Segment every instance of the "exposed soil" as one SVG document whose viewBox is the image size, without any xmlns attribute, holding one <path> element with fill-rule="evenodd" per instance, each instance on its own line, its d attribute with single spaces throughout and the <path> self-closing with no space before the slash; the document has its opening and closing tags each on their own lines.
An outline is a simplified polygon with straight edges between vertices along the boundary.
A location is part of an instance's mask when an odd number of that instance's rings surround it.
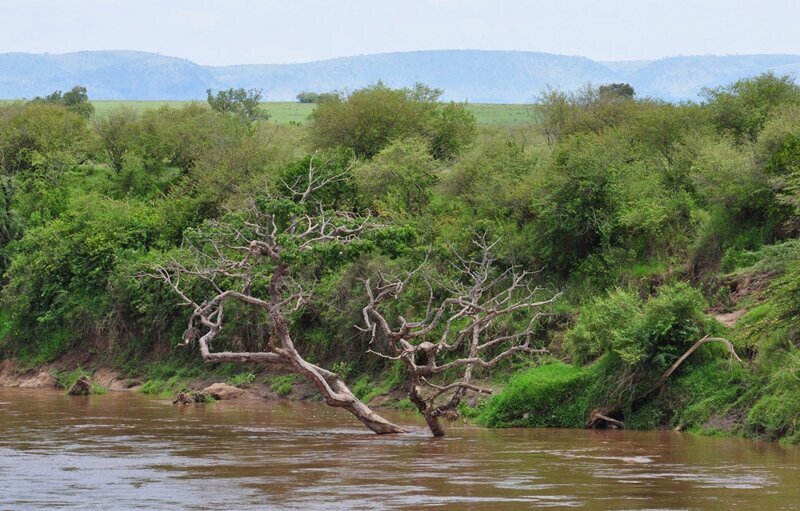
<svg viewBox="0 0 800 511">
<path fill-rule="evenodd" d="M 729 328 L 734 327 L 737 321 L 748 312 L 746 309 L 739 309 L 729 313 L 720 313 L 715 315 L 714 318 L 719 322 L 725 326 Z"/>
<path fill-rule="evenodd" d="M 10 359 L 0 361 L 0 387 L 37 388 L 45 388 L 52 389 L 59 388 L 55 375 L 60 371 L 68 371 L 80 367 L 96 367 L 96 363 L 90 358 L 73 352 L 53 362 L 36 368 L 27 368 Z M 217 379 L 207 378 L 196 378 L 188 383 L 188 390 L 198 392 L 204 392 L 210 395 L 219 394 L 215 399 L 310 400 L 318 399 L 318 393 L 312 384 L 302 381 L 295 382 L 289 395 L 280 395 L 272 390 L 271 384 L 264 380 L 270 375 L 265 373 L 254 381 L 239 388 L 228 386 Z M 98 385 L 111 392 L 128 391 L 138 391 L 143 383 L 138 379 L 123 376 L 113 368 L 100 366 L 94 370 L 91 382 Z M 218 391 L 224 387 L 231 387 L 224 391 L 224 398 Z"/>
</svg>

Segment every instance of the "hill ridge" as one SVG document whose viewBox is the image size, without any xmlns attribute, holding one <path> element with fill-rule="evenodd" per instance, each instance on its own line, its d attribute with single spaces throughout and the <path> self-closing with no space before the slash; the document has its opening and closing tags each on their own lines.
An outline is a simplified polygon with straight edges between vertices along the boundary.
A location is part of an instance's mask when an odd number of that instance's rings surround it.
<svg viewBox="0 0 800 511">
<path fill-rule="evenodd" d="M 444 89 L 447 100 L 495 103 L 524 103 L 532 101 L 546 85 L 571 90 L 587 83 L 629 82 L 640 95 L 672 101 L 695 100 L 703 87 L 713 87 L 771 70 L 781 74 L 800 74 L 800 55 L 778 54 L 673 56 L 649 61 L 597 61 L 581 56 L 517 50 L 462 50 L 444 49 L 370 54 L 287 64 L 247 64 L 216 66 L 201 65 L 184 58 L 134 50 L 83 51 L 60 54 L 0 53 L 0 99 L 28 98 L 81 84 L 86 86 L 92 99 L 145 100 L 181 100 L 204 99 L 206 90 L 232 87 L 261 88 L 267 101 L 291 101 L 299 91 L 352 90 L 382 80 L 392 86 L 409 86 L 418 81 Z"/>
</svg>

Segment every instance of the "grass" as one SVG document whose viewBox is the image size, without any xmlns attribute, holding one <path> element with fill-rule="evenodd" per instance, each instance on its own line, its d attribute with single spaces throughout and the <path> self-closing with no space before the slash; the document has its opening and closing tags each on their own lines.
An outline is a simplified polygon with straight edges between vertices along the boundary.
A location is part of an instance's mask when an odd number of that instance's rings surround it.
<svg viewBox="0 0 800 511">
<path fill-rule="evenodd" d="M 472 112 L 480 125 L 495 126 L 529 124 L 535 118 L 532 105 L 514 104 L 483 104 L 477 103 L 467 105 L 468 110 Z M 263 104 L 264 109 L 268 112 L 272 121 L 278 124 L 303 123 L 316 106 L 312 104 L 291 102 L 268 102 Z M 179 107 L 191 103 L 187 101 L 112 101 L 93 101 L 96 116 L 105 115 L 114 108 L 125 106 L 139 112 L 162 107 L 162 106 Z"/>
<path fill-rule="evenodd" d="M 155 395 L 161 397 L 168 397 L 180 391 L 186 390 L 190 381 L 194 378 L 201 376 L 206 372 L 204 367 L 190 364 L 178 359 L 167 359 L 152 362 L 146 365 L 143 372 L 146 378 L 142 386 L 139 391 L 144 394 L 149 395 Z"/>
<path fill-rule="evenodd" d="M 581 427 L 585 421 L 590 404 L 584 395 L 588 375 L 587 370 L 558 362 L 537 367 L 515 374 L 504 389 L 486 402 L 477 417 L 477 423 L 491 427 Z"/>
<path fill-rule="evenodd" d="M 535 113 L 533 105 L 519 104 L 483 104 L 478 103 L 467 105 L 467 109 L 476 116 L 477 124 L 493 126 L 510 125 L 531 124 L 535 119 Z"/>
<path fill-rule="evenodd" d="M 252 383 L 255 379 L 255 374 L 248 372 L 243 372 L 232 376 L 227 379 L 226 383 L 232 386 L 239 387 L 248 385 Z"/>
<path fill-rule="evenodd" d="M 271 387 L 274 392 L 281 396 L 286 396 L 290 394 L 292 390 L 293 385 L 297 378 L 297 376 L 293 374 L 288 374 L 286 375 L 274 376 L 271 380 Z"/>
<path fill-rule="evenodd" d="M 504 126 L 521 126 L 531 124 L 535 117 L 534 106 L 527 104 L 497 104 L 476 103 L 467 105 L 467 109 L 474 114 L 479 125 L 499 127 Z M 264 102 L 263 107 L 268 112 L 271 121 L 279 125 L 302 124 L 306 122 L 309 115 L 315 108 L 314 104 L 294 102 Z M 179 108 L 192 102 L 190 101 L 170 101 L 166 100 L 156 101 L 121 100 L 97 100 L 92 102 L 95 107 L 95 116 L 106 116 L 110 110 L 124 106 L 130 108 L 139 113 L 164 106 Z M 0 105 L 14 100 L 0 100 Z M 205 101 L 197 101 L 205 106 Z"/>
</svg>

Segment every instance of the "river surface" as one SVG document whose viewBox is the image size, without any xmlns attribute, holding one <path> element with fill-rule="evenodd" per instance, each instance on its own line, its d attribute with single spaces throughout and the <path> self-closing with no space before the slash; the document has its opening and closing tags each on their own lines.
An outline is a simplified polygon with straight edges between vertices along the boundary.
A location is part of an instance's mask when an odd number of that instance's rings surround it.
<svg viewBox="0 0 800 511">
<path fill-rule="evenodd" d="M 317 404 L 252 401 L 222 402 L 180 408 L 129 392 L 87 397 L 70 397 L 55 391 L 0 388 L 0 509 L 149 509 L 237 510 L 254 509 L 530 509 L 573 508 L 585 510 L 800 510 L 800 448 L 738 439 L 705 438 L 681 433 L 522 429 L 494 430 L 450 425 L 448 437 L 432 440 L 413 415 L 391 415 L 394 419 L 413 428 L 411 434 L 380 437 L 370 433 L 346 413 Z"/>
</svg>

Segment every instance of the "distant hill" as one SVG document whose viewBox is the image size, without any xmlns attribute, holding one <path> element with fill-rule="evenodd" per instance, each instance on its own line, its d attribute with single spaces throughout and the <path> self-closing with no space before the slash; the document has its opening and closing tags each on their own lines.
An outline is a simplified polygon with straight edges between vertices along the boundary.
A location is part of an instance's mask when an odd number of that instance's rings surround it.
<svg viewBox="0 0 800 511">
<path fill-rule="evenodd" d="M 672 100 L 696 99 L 702 87 L 712 87 L 771 70 L 779 73 L 800 74 L 800 55 L 765 55 L 672 57 L 654 61 L 598 62 L 587 58 L 534 52 L 461 50 L 392 53 L 341 58 L 306 63 L 223 66 L 202 66 L 185 59 L 132 51 L 90 51 L 56 55 L 16 53 L 0 54 L 0 99 L 29 98 L 79 84 L 87 86 L 91 99 L 146 100 L 184 100 L 205 98 L 205 90 L 234 87 L 261 88 L 267 101 L 292 101 L 299 91 L 351 90 L 382 80 L 393 87 L 409 86 L 418 81 L 444 89 L 446 99 L 491 103 L 529 103 L 547 85 L 570 91 L 586 83 L 629 82 L 640 95 Z"/>
</svg>

